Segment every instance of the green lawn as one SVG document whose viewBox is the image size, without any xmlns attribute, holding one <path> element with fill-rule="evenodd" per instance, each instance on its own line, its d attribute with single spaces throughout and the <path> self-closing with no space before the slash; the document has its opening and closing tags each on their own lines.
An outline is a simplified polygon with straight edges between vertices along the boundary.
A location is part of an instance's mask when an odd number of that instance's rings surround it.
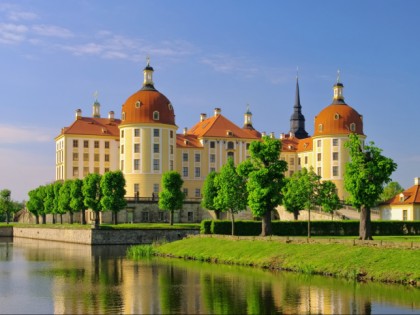
<svg viewBox="0 0 420 315">
<path fill-rule="evenodd" d="M 354 246 L 346 244 L 297 244 L 274 241 L 260 240 L 235 240 L 228 238 L 192 237 L 183 240 L 156 246 L 154 250 L 158 255 L 178 257 L 229 264 L 247 265 L 265 268 L 283 269 L 313 274 L 321 274 L 363 280 L 406 283 L 415 283 L 420 284 L 420 251 L 408 249 L 380 248 L 365 246 Z"/>
</svg>

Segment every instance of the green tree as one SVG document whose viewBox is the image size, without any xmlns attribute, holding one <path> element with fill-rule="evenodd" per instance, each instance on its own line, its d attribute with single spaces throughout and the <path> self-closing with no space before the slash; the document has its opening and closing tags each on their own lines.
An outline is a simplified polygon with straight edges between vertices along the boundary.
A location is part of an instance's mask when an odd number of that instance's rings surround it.
<svg viewBox="0 0 420 315">
<path fill-rule="evenodd" d="M 82 191 L 84 198 L 84 203 L 86 207 L 91 209 L 95 214 L 95 228 L 99 227 L 99 213 L 102 209 L 101 201 L 102 195 L 100 184 L 101 179 L 101 175 L 94 173 L 89 173 L 83 180 Z"/>
<path fill-rule="evenodd" d="M 8 189 L 4 189 L 0 191 L 0 212 L 5 214 L 6 216 L 6 223 L 9 224 L 10 218 L 10 214 L 13 213 L 13 209 L 14 209 L 11 198 L 11 191 Z"/>
<path fill-rule="evenodd" d="M 81 224 L 85 225 L 86 223 L 86 219 L 85 215 L 86 207 L 84 203 L 84 199 L 82 191 L 83 181 L 80 179 L 74 179 L 72 182 L 70 193 L 71 197 L 70 206 L 72 208 L 73 212 L 76 212 L 81 211 Z"/>
<path fill-rule="evenodd" d="M 100 186 L 102 190 L 102 195 L 101 204 L 103 209 L 107 209 L 112 211 L 112 218 L 113 224 L 118 224 L 118 220 L 117 218 L 118 212 L 126 206 L 125 193 L 126 195 L 125 184 L 125 179 L 123 173 L 120 171 L 116 171 L 112 172 L 107 172 L 103 175 L 101 179 Z"/>
<path fill-rule="evenodd" d="M 262 218 L 262 236 L 271 235 L 271 216 L 272 212 L 282 201 L 282 196 L 281 191 L 284 184 L 284 173 L 287 169 L 287 163 L 279 159 L 281 151 L 281 142 L 282 141 L 264 136 L 261 141 L 253 141 L 250 146 L 249 151 L 251 157 L 243 162 L 238 166 L 238 173 L 248 178 L 247 184 L 248 198 L 248 203 L 254 215 Z"/>
<path fill-rule="evenodd" d="M 65 213 L 69 212 L 70 218 L 70 222 L 72 225 L 73 221 L 73 210 L 70 205 L 71 199 L 71 192 L 72 180 L 66 180 L 61 187 L 59 191 L 58 204 L 59 208 L 60 220 L 61 225 L 63 223 L 62 216 Z"/>
<path fill-rule="evenodd" d="M 217 195 L 214 200 L 215 207 L 223 211 L 227 211 L 231 214 L 232 230 L 231 228 L 232 235 L 235 235 L 234 220 L 234 215 L 240 211 L 245 210 L 247 205 L 247 201 L 246 178 L 238 174 L 232 158 L 229 158 L 226 164 L 221 169 L 219 174 L 215 178 L 215 183 L 218 188 Z"/>
<path fill-rule="evenodd" d="M 339 197 L 337 193 L 337 188 L 333 181 L 326 180 L 328 181 L 324 181 L 321 183 L 320 192 L 320 204 L 322 208 L 322 210 L 326 212 L 331 214 L 333 216 L 334 211 L 340 209 L 341 207 L 341 203 Z"/>
<path fill-rule="evenodd" d="M 304 204 L 302 196 L 300 192 L 301 185 L 300 183 L 300 179 L 302 175 L 302 171 L 298 171 L 293 174 L 290 178 L 286 178 L 284 187 L 282 189 L 283 198 L 282 203 L 286 211 L 293 213 L 294 220 L 298 220 L 299 212 L 304 209 Z"/>
<path fill-rule="evenodd" d="M 404 191 L 404 189 L 398 182 L 392 181 L 384 187 L 384 189 L 381 195 L 380 196 L 380 201 L 383 202 L 387 201 L 391 199 L 397 195 Z"/>
<path fill-rule="evenodd" d="M 368 240 L 372 240 L 371 225 L 371 209 L 378 201 L 384 189 L 384 184 L 391 181 L 390 175 L 397 169 L 397 164 L 391 159 L 386 157 L 381 154 L 382 150 L 374 146 L 373 141 L 362 150 L 361 142 L 356 134 L 350 134 L 349 139 L 345 145 L 349 150 L 351 160 L 346 164 L 345 173 L 345 188 L 349 194 L 348 202 L 360 211 L 359 239 Z"/>
<path fill-rule="evenodd" d="M 56 218 L 55 218 L 57 214 L 60 214 L 61 210 L 59 204 L 59 198 L 60 190 L 63 185 L 63 182 L 59 181 L 57 181 L 53 184 L 54 194 L 53 213 L 54 222 L 56 222 Z"/>
<path fill-rule="evenodd" d="M 159 199 L 158 204 L 160 209 L 170 211 L 170 225 L 173 225 L 173 216 L 174 210 L 181 209 L 182 207 L 185 196 L 181 190 L 183 183 L 183 181 L 179 173 L 175 171 L 170 171 L 163 174 L 161 183 L 162 185 L 162 190 L 159 194 Z"/>
<path fill-rule="evenodd" d="M 220 219 L 220 211 L 215 204 L 214 200 L 217 195 L 218 189 L 217 185 L 215 183 L 215 179 L 218 173 L 214 171 L 213 171 L 208 174 L 208 175 L 205 180 L 203 186 L 203 195 L 201 203 L 201 206 L 206 209 L 215 211 L 216 219 Z"/>
<path fill-rule="evenodd" d="M 46 186 L 39 186 L 37 190 L 37 198 L 39 199 L 40 205 L 40 209 L 38 209 L 39 212 L 41 216 L 42 224 L 46 224 L 46 214 L 49 212 L 46 212 L 45 204 L 46 192 Z"/>
<path fill-rule="evenodd" d="M 55 210 L 54 206 L 55 196 L 54 184 L 52 183 L 45 186 L 45 191 L 44 208 L 46 213 L 52 214 L 53 220 L 54 225 L 55 223 Z"/>
<path fill-rule="evenodd" d="M 36 220 L 36 224 L 39 224 L 39 216 L 41 212 L 41 209 L 43 209 L 43 201 L 39 198 L 38 191 L 39 187 L 37 188 L 32 190 L 28 192 L 28 195 L 29 199 L 26 203 L 26 208 L 34 215 Z"/>
</svg>

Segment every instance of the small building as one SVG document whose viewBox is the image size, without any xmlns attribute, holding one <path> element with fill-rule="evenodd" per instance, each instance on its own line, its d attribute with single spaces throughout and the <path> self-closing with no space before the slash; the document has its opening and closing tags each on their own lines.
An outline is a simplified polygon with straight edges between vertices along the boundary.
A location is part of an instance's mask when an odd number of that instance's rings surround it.
<svg viewBox="0 0 420 315">
<path fill-rule="evenodd" d="M 420 220 L 420 178 L 416 177 L 414 180 L 414 185 L 408 189 L 398 194 L 389 200 L 379 205 L 380 215 L 380 220 L 396 220 L 409 221 Z"/>
</svg>

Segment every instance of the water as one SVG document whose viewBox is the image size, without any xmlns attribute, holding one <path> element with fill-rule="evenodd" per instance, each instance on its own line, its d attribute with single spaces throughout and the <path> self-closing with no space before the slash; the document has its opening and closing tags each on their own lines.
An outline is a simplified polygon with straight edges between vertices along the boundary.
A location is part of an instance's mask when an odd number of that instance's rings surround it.
<svg viewBox="0 0 420 315">
<path fill-rule="evenodd" d="M 108 314 L 112 313 L 159 314 L 357 314 L 420 314 L 420 289 L 401 286 L 378 284 L 362 284 L 337 279 L 280 272 L 273 272 L 250 268 L 210 264 L 172 259 L 154 259 L 135 262 L 125 258 L 125 246 L 90 246 L 14 238 L 15 240 L 0 238 L 0 313 L 37 313 L 42 314 L 57 313 Z"/>
</svg>

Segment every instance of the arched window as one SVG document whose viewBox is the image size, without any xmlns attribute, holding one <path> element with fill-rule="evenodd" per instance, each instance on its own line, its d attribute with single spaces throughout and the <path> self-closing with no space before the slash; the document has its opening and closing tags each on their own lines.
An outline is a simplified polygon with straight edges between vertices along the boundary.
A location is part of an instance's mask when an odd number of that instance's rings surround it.
<svg viewBox="0 0 420 315">
<path fill-rule="evenodd" d="M 122 120 L 125 120 L 125 112 L 122 112 Z"/>
<path fill-rule="evenodd" d="M 234 148 L 234 143 L 231 141 L 230 140 L 227 144 L 227 149 L 229 150 L 233 150 Z"/>
<path fill-rule="evenodd" d="M 340 117 L 341 116 L 337 113 L 335 113 L 334 118 L 334 120 L 338 120 Z"/>
<path fill-rule="evenodd" d="M 171 103 L 168 103 L 168 108 L 171 112 L 173 109 L 173 107 Z"/>
<path fill-rule="evenodd" d="M 141 101 L 137 101 L 135 104 L 136 109 L 137 108 L 140 108 L 142 104 L 141 105 Z"/>
<path fill-rule="evenodd" d="M 318 127 L 318 131 L 321 132 L 323 131 L 323 124 L 319 124 Z"/>
<path fill-rule="evenodd" d="M 159 112 L 158 111 L 154 111 L 153 114 L 153 120 L 159 120 Z"/>
<path fill-rule="evenodd" d="M 351 123 L 350 125 L 350 129 L 353 133 L 356 129 L 356 124 L 355 123 Z"/>
</svg>

